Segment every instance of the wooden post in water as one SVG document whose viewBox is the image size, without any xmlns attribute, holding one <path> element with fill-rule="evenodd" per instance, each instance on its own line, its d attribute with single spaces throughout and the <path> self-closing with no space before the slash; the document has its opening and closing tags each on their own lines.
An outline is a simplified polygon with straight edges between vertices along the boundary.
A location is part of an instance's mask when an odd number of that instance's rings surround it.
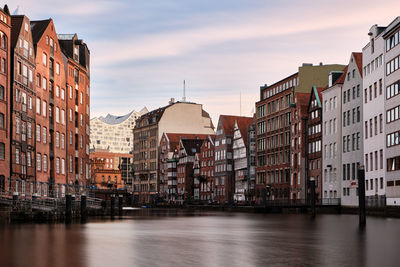
<svg viewBox="0 0 400 267">
<path fill-rule="evenodd" d="M 110 208 L 111 210 L 110 212 L 112 219 L 114 216 L 115 200 L 115 195 L 113 194 L 111 195 L 111 199 L 110 203 L 111 202 Z"/>
<path fill-rule="evenodd" d="M 316 179 L 312 178 L 310 180 L 310 186 L 311 202 L 311 210 L 312 218 L 315 218 L 316 214 L 316 202 L 315 185 L 315 180 Z"/>
<path fill-rule="evenodd" d="M 65 210 L 66 221 L 68 224 L 71 220 L 72 218 L 72 198 L 71 194 L 67 194 L 66 197 L 66 212 Z"/>
<path fill-rule="evenodd" d="M 364 166 L 360 166 L 358 169 L 358 187 L 359 207 L 359 222 L 360 226 L 364 226 L 366 223 L 366 217 L 365 198 L 365 173 Z"/>
<path fill-rule="evenodd" d="M 86 195 L 81 195 L 81 218 L 84 219 L 86 218 L 87 212 L 86 210 L 87 206 L 87 200 Z"/>
<path fill-rule="evenodd" d="M 118 206 L 119 216 L 121 217 L 123 213 L 123 195 L 119 195 L 118 202 Z"/>
</svg>

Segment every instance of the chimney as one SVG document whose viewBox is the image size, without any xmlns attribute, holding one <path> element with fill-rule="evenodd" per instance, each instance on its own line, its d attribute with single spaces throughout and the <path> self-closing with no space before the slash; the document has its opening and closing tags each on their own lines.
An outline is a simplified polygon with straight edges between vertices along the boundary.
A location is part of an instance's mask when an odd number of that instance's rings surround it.
<svg viewBox="0 0 400 267">
<path fill-rule="evenodd" d="M 323 66 L 323 63 L 321 62 L 318 64 L 321 66 Z"/>
<path fill-rule="evenodd" d="M 174 103 L 175 103 L 175 98 L 171 98 L 169 102 L 170 105 Z"/>
</svg>

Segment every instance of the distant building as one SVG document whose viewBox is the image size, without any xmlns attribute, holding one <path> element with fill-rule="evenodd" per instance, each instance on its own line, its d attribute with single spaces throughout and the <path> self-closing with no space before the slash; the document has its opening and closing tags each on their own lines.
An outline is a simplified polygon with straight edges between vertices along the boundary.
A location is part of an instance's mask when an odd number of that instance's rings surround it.
<svg viewBox="0 0 400 267">
<path fill-rule="evenodd" d="M 175 102 L 172 100 L 167 106 L 154 110 L 142 115 L 136 122 L 135 128 L 133 129 L 134 147 L 133 151 L 134 155 L 134 167 L 135 171 L 134 188 L 139 188 L 134 190 L 134 202 L 147 203 L 153 202 L 158 197 L 160 192 L 158 170 L 159 165 L 158 161 L 159 145 L 163 133 L 205 134 L 214 134 L 214 127 L 208 113 L 204 111 L 201 104 L 186 102 Z"/>
<path fill-rule="evenodd" d="M 243 203 L 248 200 L 249 182 L 249 178 L 250 171 L 248 167 L 249 145 L 248 133 L 249 129 L 253 122 L 253 118 L 242 117 L 238 120 L 235 120 L 234 127 L 233 142 L 232 146 L 233 154 L 233 160 L 235 185 L 234 192 L 234 201 Z"/>
<path fill-rule="evenodd" d="M 122 170 L 110 168 L 107 168 L 108 163 L 106 163 L 107 159 L 102 158 L 98 158 L 91 155 L 90 163 L 91 165 L 91 172 L 90 185 L 97 189 L 120 189 L 124 187 L 121 177 Z"/>
<path fill-rule="evenodd" d="M 199 166 L 199 170 L 200 194 L 200 201 L 207 203 L 215 201 L 215 187 L 214 164 L 214 155 L 215 135 L 208 135 L 204 141 L 197 156 Z"/>
<path fill-rule="evenodd" d="M 136 120 L 142 115 L 148 112 L 147 108 L 143 108 L 140 112 L 133 111 L 123 116 L 117 116 L 108 114 L 106 117 L 97 117 L 90 120 L 90 145 L 91 149 L 104 149 L 108 150 L 113 153 L 131 153 L 133 148 L 132 131 L 135 126 Z"/>
<path fill-rule="evenodd" d="M 113 170 L 120 171 L 119 175 L 119 179 L 122 181 L 118 183 L 118 188 L 123 188 L 128 191 L 132 191 L 133 171 L 133 155 L 125 153 L 113 153 L 107 150 L 98 149 L 90 152 L 91 166 L 91 177 L 93 178 L 94 173 L 96 173 L 96 165 L 100 160 L 104 161 L 104 166 L 100 169 L 105 170 Z M 90 185 L 94 185 L 95 181 L 91 181 Z M 97 187 L 102 189 L 104 187 Z"/>
<path fill-rule="evenodd" d="M 175 185 L 176 181 L 173 181 L 175 176 L 173 172 L 169 172 L 168 170 L 172 166 L 169 166 L 173 160 L 179 153 L 179 144 L 181 139 L 206 139 L 208 135 L 200 134 L 194 134 L 172 133 L 163 133 L 160 141 L 159 150 L 159 175 L 159 199 L 168 201 L 175 198 L 176 192 L 171 192 L 171 185 Z M 135 192 L 138 192 L 140 186 L 136 185 L 134 189 Z"/>
<path fill-rule="evenodd" d="M 200 149 L 204 140 L 198 139 L 181 139 L 179 147 L 179 160 L 177 164 L 177 202 L 182 204 L 188 201 L 199 200 L 199 180 L 197 176 L 195 179 L 194 170 L 194 166 L 195 158 L 196 154 L 200 152 Z"/>
</svg>

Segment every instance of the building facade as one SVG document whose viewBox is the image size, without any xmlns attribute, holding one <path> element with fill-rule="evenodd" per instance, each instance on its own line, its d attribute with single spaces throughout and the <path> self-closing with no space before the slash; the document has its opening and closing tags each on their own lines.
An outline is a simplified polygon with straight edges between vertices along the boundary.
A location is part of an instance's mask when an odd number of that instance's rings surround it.
<svg viewBox="0 0 400 267">
<path fill-rule="evenodd" d="M 341 205 L 346 206 L 358 206 L 358 170 L 362 162 L 363 156 L 363 102 L 362 81 L 363 77 L 362 70 L 362 54 L 353 52 L 351 55 L 342 88 L 342 126 L 342 180 Z M 370 119 L 371 125 L 372 123 L 372 119 Z"/>
<path fill-rule="evenodd" d="M 311 90 L 309 102 L 307 111 L 308 115 L 307 120 L 307 133 L 306 142 L 308 171 L 307 174 L 307 182 L 315 181 L 315 195 L 317 200 L 323 199 L 322 188 L 322 123 L 323 119 L 322 106 L 322 97 L 321 93 L 324 88 L 318 88 L 313 86 Z"/>
<path fill-rule="evenodd" d="M 12 39 L 11 46 L 11 74 L 10 103 L 9 121 L 10 125 L 10 138 L 11 136 L 9 160 L 10 158 L 10 176 L 13 181 L 10 189 L 23 194 L 34 194 L 38 189 L 32 187 L 36 177 L 37 168 L 35 163 L 37 158 L 35 154 L 35 101 L 36 97 L 35 78 L 35 55 L 31 27 L 29 19 L 25 16 L 11 16 L 12 27 L 11 30 Z M 47 190 L 43 191 L 47 195 Z M 27 186 L 28 182 L 31 185 Z"/>
<path fill-rule="evenodd" d="M 205 134 L 214 134 L 214 128 L 209 114 L 203 110 L 202 105 L 188 102 L 175 102 L 171 99 L 169 105 L 149 112 L 141 116 L 136 122 L 135 128 L 133 130 L 134 150 L 133 148 L 134 158 L 134 167 L 135 171 L 134 186 L 139 191 L 134 191 L 134 201 L 137 203 L 149 203 L 159 196 L 159 162 L 159 158 L 158 154 L 160 141 L 163 133 Z"/>
<path fill-rule="evenodd" d="M 200 193 L 200 200 L 204 203 L 211 203 L 215 202 L 215 188 L 214 165 L 214 153 L 215 135 L 208 135 L 204 141 L 202 145 L 198 154 L 200 169 L 199 168 Z"/>
<path fill-rule="evenodd" d="M 243 119 L 242 117 L 239 124 L 236 119 L 234 126 L 233 142 L 232 146 L 233 154 L 234 181 L 235 185 L 234 192 L 234 201 L 237 203 L 244 203 L 248 201 L 249 192 L 250 172 L 248 163 L 250 162 L 248 158 L 249 154 L 249 144 L 248 133 L 250 125 L 253 123 L 253 118 L 249 118 Z"/>
<path fill-rule="evenodd" d="M 65 182 L 70 186 L 86 186 L 90 176 L 89 156 L 90 114 L 90 52 L 87 45 L 75 34 L 59 34 L 57 36 L 63 56 L 63 67 L 65 78 L 64 84 L 65 92 L 61 91 L 61 99 L 65 98 L 66 110 L 66 133 L 65 137 L 66 143 L 66 178 Z"/>
<path fill-rule="evenodd" d="M 386 119 L 385 123 L 386 147 L 385 158 L 386 156 L 386 191 L 387 205 L 394 206 L 400 206 L 400 123 L 400 55 L 400 17 L 398 17 L 388 25 L 384 35 L 382 36 L 385 42 L 384 65 L 386 67 L 385 74 L 385 84 L 386 90 L 385 107 Z"/>
<path fill-rule="evenodd" d="M 10 102 L 13 100 L 10 96 L 10 86 L 12 79 L 11 73 L 14 71 L 11 67 L 10 61 L 13 61 L 11 55 L 11 20 L 8 8 L 6 5 L 3 10 L 0 7 L 0 13 L 1 17 L 0 22 L 0 59 L 2 64 L 2 68 L 0 72 L 0 192 L 2 192 L 9 188 L 10 166 L 10 141 L 11 137 L 10 122 Z"/>
<path fill-rule="evenodd" d="M 132 131 L 135 125 L 136 120 L 142 115 L 148 112 L 147 108 L 143 108 L 140 112 L 133 111 L 123 116 L 116 116 L 109 114 L 105 117 L 96 117 L 90 120 L 90 143 L 91 149 L 106 149 L 114 153 L 131 153 L 133 145 L 132 135 Z"/>
<path fill-rule="evenodd" d="M 342 171 L 341 158 L 342 154 L 340 150 L 342 146 L 342 128 L 341 95 L 344 79 L 347 72 L 347 66 L 342 72 L 331 72 L 330 75 L 328 88 L 324 89 L 321 94 L 323 103 L 322 108 L 323 117 L 322 118 L 322 168 L 322 195 L 323 201 L 331 201 L 328 199 L 340 199 L 341 195 L 341 169 Z"/>
<path fill-rule="evenodd" d="M 386 168 L 386 163 L 385 156 L 386 152 L 385 139 L 385 126 L 384 121 L 385 107 L 384 88 L 385 78 L 384 55 L 385 43 L 383 37 L 385 28 L 375 25 L 370 28 L 369 33 L 370 42 L 363 48 L 362 54 L 363 72 L 363 88 L 364 92 L 363 99 L 364 147 L 364 156 L 363 160 L 365 172 L 365 189 L 367 199 L 371 202 L 377 202 L 385 204 L 386 186 L 385 172 Z"/>
<path fill-rule="evenodd" d="M 328 78 L 329 72 L 342 70 L 345 67 L 341 65 L 324 65 L 314 66 L 311 64 L 303 64 L 296 73 L 280 81 L 269 86 L 265 85 L 260 88 L 260 101 L 256 103 L 257 115 L 257 124 L 256 135 L 257 143 L 256 150 L 257 156 L 256 179 L 256 199 L 259 203 L 264 198 L 274 199 L 305 198 L 305 148 L 304 144 L 305 138 L 305 128 L 302 118 L 307 115 L 307 109 L 306 107 L 304 116 L 298 112 L 302 110 L 296 102 L 298 98 L 301 105 L 302 94 L 308 94 L 311 86 L 324 87 L 328 86 Z M 289 194 L 292 189 L 293 193 Z M 307 100 L 305 106 L 307 107 Z"/>
</svg>

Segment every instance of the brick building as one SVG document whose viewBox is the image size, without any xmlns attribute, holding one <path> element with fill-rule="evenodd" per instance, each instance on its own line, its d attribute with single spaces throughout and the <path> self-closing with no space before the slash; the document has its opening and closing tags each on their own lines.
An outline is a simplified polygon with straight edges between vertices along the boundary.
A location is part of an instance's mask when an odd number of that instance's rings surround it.
<svg viewBox="0 0 400 267">
<path fill-rule="evenodd" d="M 132 191 L 132 184 L 126 183 L 127 177 L 133 176 L 133 155 L 126 153 L 113 153 L 107 150 L 98 149 L 90 152 L 90 171 L 91 169 L 90 177 L 91 175 L 90 185 L 97 185 L 97 188 L 101 189 L 110 188 L 125 189 L 128 191 Z M 100 184 L 104 182 L 103 180 L 99 185 L 99 180 L 94 179 L 94 177 L 100 177 L 105 174 L 105 182 L 107 186 Z M 110 170 L 115 171 L 108 173 L 112 176 L 111 183 L 108 183 L 108 174 L 106 175 L 104 171 L 108 171 Z M 117 177 L 119 182 L 115 183 L 114 179 L 113 172 Z M 101 168 L 99 168 L 98 164 L 102 164 Z"/>
<path fill-rule="evenodd" d="M 8 178 L 10 175 L 10 152 L 10 139 L 11 135 L 10 126 L 10 102 L 13 100 L 10 96 L 11 72 L 12 72 L 10 61 L 12 61 L 11 53 L 11 20 L 8 8 L 6 5 L 3 10 L 0 7 L 0 13 L 1 17 L 0 22 L 0 59 L 2 63 L 0 73 L 0 193 L 8 188 Z"/>
<path fill-rule="evenodd" d="M 65 81 L 65 87 L 66 121 L 66 163 L 67 161 L 66 182 L 70 185 L 86 186 L 86 182 L 89 178 L 89 145 L 90 141 L 89 137 L 90 133 L 90 52 L 87 45 L 82 40 L 78 38 L 77 34 L 59 34 L 57 35 L 63 56 Z"/>
<path fill-rule="evenodd" d="M 134 202 L 139 203 L 151 203 L 158 198 L 160 190 L 159 181 L 160 183 L 159 170 L 159 145 L 163 133 L 207 134 L 214 134 L 214 128 L 210 117 L 208 113 L 204 111 L 201 104 L 186 102 L 176 102 L 172 99 L 168 105 L 149 112 L 143 115 L 137 120 L 133 133 L 134 147 L 133 151 L 135 160 L 134 167 L 135 171 L 134 184 Z"/>
<path fill-rule="evenodd" d="M 214 165 L 214 155 L 215 135 L 208 135 L 204 141 L 200 149 L 200 152 L 197 154 L 199 162 L 199 173 L 200 201 L 205 202 L 215 202 L 215 188 Z"/>
<path fill-rule="evenodd" d="M 175 183 L 172 178 L 177 176 L 171 176 L 173 172 L 168 171 L 170 163 L 168 162 L 172 162 L 174 157 L 179 151 L 179 143 L 181 139 L 206 139 L 207 135 L 201 134 L 195 134 L 173 133 L 163 133 L 160 141 L 159 150 L 159 168 L 158 166 L 159 174 L 158 172 L 159 180 L 159 194 L 158 196 L 159 200 L 163 200 L 168 201 L 170 197 L 175 197 L 174 193 L 169 191 L 170 186 Z M 139 189 L 137 185 L 134 189 L 135 193 Z M 167 182 L 170 180 L 171 177 L 171 182 Z"/>
<path fill-rule="evenodd" d="M 311 90 L 308 106 L 307 113 L 308 113 L 307 120 L 306 128 L 307 132 L 306 145 L 308 170 L 307 175 L 307 182 L 314 180 L 315 182 L 315 187 L 316 199 L 322 199 L 322 145 L 322 97 L 321 93 L 324 88 L 318 88 L 313 86 Z"/>
<path fill-rule="evenodd" d="M 291 172 L 291 168 L 296 168 L 294 160 L 295 155 L 292 156 L 291 151 L 300 141 L 300 147 L 304 149 L 304 137 L 296 139 L 292 133 L 305 133 L 301 127 L 302 123 L 300 114 L 296 114 L 296 99 L 299 93 L 308 93 L 312 86 L 325 87 L 328 85 L 328 75 L 330 71 L 342 70 L 345 67 L 341 65 L 322 65 L 314 66 L 310 64 L 303 64 L 303 66 L 299 67 L 298 72 L 283 79 L 269 86 L 265 85 L 260 88 L 260 101 L 256 103 L 257 112 L 256 117 L 257 121 L 256 134 L 257 145 L 256 148 L 257 159 L 255 193 L 257 202 L 267 198 L 274 199 L 288 199 L 294 196 L 290 194 L 290 187 L 295 187 L 304 184 L 304 174 L 296 175 L 297 171 L 304 170 L 304 152 L 296 151 L 297 156 L 296 161 L 303 166 Z M 297 198 L 301 197 L 298 191 Z M 294 117 L 297 121 L 292 121 Z M 297 185 L 292 184 L 295 181 Z"/>
<path fill-rule="evenodd" d="M 30 22 L 26 16 L 11 16 L 12 27 L 11 34 L 11 81 L 12 89 L 10 89 L 10 135 L 11 139 L 10 154 L 10 175 L 13 180 L 13 185 L 11 189 L 16 192 L 27 193 L 31 194 L 35 192 L 32 184 L 35 180 L 36 173 L 35 172 L 35 161 L 36 157 L 35 152 L 35 100 L 36 96 L 35 81 L 35 55 Z M 31 186 L 25 186 L 30 182 Z"/>
<path fill-rule="evenodd" d="M 177 163 L 177 202 L 182 204 L 185 202 L 195 200 L 194 196 L 194 192 L 195 184 L 197 189 L 199 189 L 199 179 L 195 179 L 194 174 L 194 164 L 196 153 L 199 153 L 201 147 L 204 140 L 198 139 L 181 139 L 179 147 L 179 159 Z"/>
</svg>

